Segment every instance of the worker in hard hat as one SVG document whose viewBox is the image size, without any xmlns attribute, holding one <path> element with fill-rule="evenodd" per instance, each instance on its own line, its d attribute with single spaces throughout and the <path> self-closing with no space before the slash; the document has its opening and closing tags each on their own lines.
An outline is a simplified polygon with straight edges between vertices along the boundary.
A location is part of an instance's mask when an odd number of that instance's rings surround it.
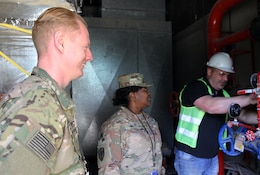
<svg viewBox="0 0 260 175">
<path fill-rule="evenodd" d="M 246 95 L 231 97 L 226 90 L 223 89 L 227 84 L 230 74 L 234 73 L 233 64 L 232 60 L 228 54 L 223 52 L 219 52 L 214 54 L 207 63 L 206 74 L 202 77 L 191 82 L 184 86 L 180 93 L 180 110 L 179 119 L 175 135 L 176 142 L 175 147 L 175 157 L 174 166 L 179 175 L 217 175 L 219 170 L 218 158 L 217 156 L 219 148 L 218 139 L 218 134 L 220 129 L 225 122 L 228 110 L 231 104 L 236 103 L 243 107 L 257 103 L 256 95 Z"/>
</svg>

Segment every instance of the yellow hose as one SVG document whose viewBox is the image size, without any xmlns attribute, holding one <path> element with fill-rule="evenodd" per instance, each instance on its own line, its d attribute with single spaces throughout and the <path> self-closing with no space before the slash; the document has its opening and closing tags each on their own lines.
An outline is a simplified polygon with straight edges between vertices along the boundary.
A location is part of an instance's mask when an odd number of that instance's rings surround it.
<svg viewBox="0 0 260 175">
<path fill-rule="evenodd" d="M 31 35 L 32 34 L 31 30 L 29 30 L 15 26 L 8 24 L 4 23 L 0 23 L 0 26 L 12 29 L 26 33 Z"/>
<path fill-rule="evenodd" d="M 30 76 L 30 73 L 28 72 L 18 64 L 6 55 L 1 51 L 0 52 L 0 56 L 1 56 L 13 65 L 24 73 L 28 76 Z"/>
<path fill-rule="evenodd" d="M 13 65 L 24 73 L 28 76 L 30 76 L 30 73 L 23 68 L 13 60 L 6 55 L 1 51 L 0 52 L 0 56 L 1 56 Z M 31 35 L 32 34 L 31 30 L 24 29 L 19 27 L 3 23 L 0 23 L 0 26 L 8 28 L 19 31 L 26 33 Z"/>
</svg>

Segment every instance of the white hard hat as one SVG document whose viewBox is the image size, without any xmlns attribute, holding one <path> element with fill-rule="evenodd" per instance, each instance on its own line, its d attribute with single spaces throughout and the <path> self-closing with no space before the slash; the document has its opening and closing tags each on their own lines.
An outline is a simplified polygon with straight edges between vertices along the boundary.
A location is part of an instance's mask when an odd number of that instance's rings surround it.
<svg viewBox="0 0 260 175">
<path fill-rule="evenodd" d="M 234 73 L 233 62 L 229 55 L 230 54 L 228 54 L 224 52 L 219 52 L 215 54 L 214 54 L 207 63 L 207 66 L 216 68 L 226 72 L 233 73 Z"/>
</svg>

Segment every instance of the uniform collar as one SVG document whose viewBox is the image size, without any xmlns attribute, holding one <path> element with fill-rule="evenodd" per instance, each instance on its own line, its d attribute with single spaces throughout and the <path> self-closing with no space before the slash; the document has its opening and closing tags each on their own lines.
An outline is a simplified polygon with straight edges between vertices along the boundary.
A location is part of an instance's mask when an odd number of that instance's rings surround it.
<svg viewBox="0 0 260 175">
<path fill-rule="evenodd" d="M 38 77 L 41 78 L 44 82 L 48 84 L 48 87 L 54 91 L 63 109 L 67 109 L 74 108 L 74 103 L 73 103 L 71 98 L 63 88 L 57 84 L 57 82 L 52 78 L 50 76 L 46 71 L 38 67 L 34 67 L 32 73 L 30 74 Z"/>
</svg>

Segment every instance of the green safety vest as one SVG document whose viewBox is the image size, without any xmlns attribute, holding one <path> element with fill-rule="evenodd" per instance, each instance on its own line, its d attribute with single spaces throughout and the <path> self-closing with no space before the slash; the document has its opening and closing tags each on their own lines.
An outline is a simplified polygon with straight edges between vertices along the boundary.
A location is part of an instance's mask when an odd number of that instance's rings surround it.
<svg viewBox="0 0 260 175">
<path fill-rule="evenodd" d="M 197 106 L 187 107 L 182 105 L 182 101 L 181 99 L 182 93 L 185 88 L 185 86 L 180 93 L 179 99 L 181 105 L 178 125 L 175 136 L 177 141 L 181 143 L 185 144 L 193 148 L 195 148 L 197 144 L 197 140 L 199 131 L 199 127 L 205 113 L 206 112 L 202 110 L 196 107 Z M 207 86 L 209 94 L 211 95 L 213 94 L 211 89 L 209 85 L 201 78 L 197 80 L 202 82 Z M 230 97 L 230 95 L 223 88 L 222 92 L 223 90 L 224 97 Z"/>
</svg>

